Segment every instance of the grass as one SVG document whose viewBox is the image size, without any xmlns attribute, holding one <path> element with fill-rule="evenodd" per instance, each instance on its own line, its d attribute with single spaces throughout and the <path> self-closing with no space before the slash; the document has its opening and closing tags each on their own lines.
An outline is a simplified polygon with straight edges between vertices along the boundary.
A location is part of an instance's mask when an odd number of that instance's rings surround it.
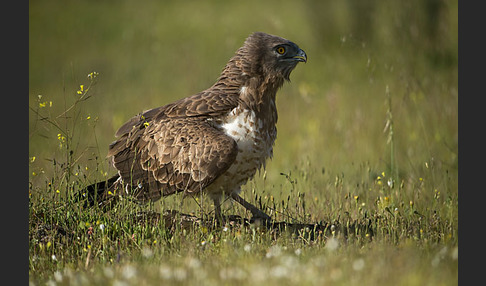
<svg viewBox="0 0 486 286">
<path fill-rule="evenodd" d="M 321 285 L 456 285 L 458 276 L 457 75 L 457 1 L 412 1 L 401 3 L 370 1 L 365 6 L 349 1 L 307 1 L 298 7 L 275 1 L 248 3 L 213 3 L 209 4 L 149 1 L 141 6 L 134 1 L 115 3 L 60 3 L 46 0 L 29 4 L 29 280 L 31 284 L 88 285 L 219 284 Z M 190 229 L 178 227 L 167 229 L 164 221 L 141 220 L 136 214 L 174 210 L 197 215 L 211 215 L 211 202 L 205 196 L 192 199 L 174 196 L 144 207 L 123 199 L 114 210 L 84 209 L 75 200 L 75 193 L 92 182 L 108 178 L 115 171 L 104 157 L 116 129 L 131 116 L 145 109 L 162 105 L 210 86 L 226 62 L 248 34 L 257 29 L 289 38 L 301 46 L 309 56 L 308 64 L 299 65 L 278 95 L 279 122 L 274 157 L 257 177 L 246 185 L 242 194 L 250 202 L 261 204 L 275 220 L 296 223 L 330 223 L 336 227 L 314 241 L 287 231 L 277 234 L 257 226 L 213 228 L 197 225 Z M 226 203 L 223 212 L 247 217 L 251 216 L 238 205 Z"/>
</svg>

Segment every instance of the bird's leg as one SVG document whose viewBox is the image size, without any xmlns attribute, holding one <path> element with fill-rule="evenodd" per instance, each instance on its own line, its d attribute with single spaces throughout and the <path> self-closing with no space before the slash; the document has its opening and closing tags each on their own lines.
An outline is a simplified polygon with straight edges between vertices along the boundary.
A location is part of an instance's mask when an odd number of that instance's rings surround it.
<svg viewBox="0 0 486 286">
<path fill-rule="evenodd" d="M 258 218 L 264 219 L 268 221 L 272 220 L 271 219 L 271 217 L 250 203 L 246 201 L 236 193 L 232 192 L 231 195 L 232 199 L 239 203 L 240 204 L 252 213 L 253 217 Z"/>
<path fill-rule="evenodd" d="M 215 218 L 216 222 L 224 223 L 224 219 L 222 215 L 221 208 L 221 197 L 219 196 L 215 196 L 217 197 L 213 197 L 213 200 L 215 208 Z"/>
</svg>

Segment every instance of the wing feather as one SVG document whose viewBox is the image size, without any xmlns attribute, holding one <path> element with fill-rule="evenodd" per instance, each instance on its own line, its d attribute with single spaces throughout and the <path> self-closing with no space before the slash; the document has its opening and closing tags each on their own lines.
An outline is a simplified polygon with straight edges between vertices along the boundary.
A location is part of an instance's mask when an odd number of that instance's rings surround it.
<svg viewBox="0 0 486 286">
<path fill-rule="evenodd" d="M 143 201 L 151 200 L 155 201 L 161 197 L 182 191 L 190 193 L 197 192 L 207 186 L 228 168 L 236 158 L 237 150 L 236 142 L 221 131 L 211 126 L 209 118 L 224 116 L 240 103 L 237 90 L 213 86 L 210 89 L 167 105 L 145 111 L 133 117 L 119 128 L 116 133 L 117 140 L 109 146 L 108 157 L 112 157 L 113 164 L 118 171 L 128 189 L 133 190 L 135 197 Z"/>
<path fill-rule="evenodd" d="M 109 155 L 113 156 L 113 162 L 128 189 L 133 191 L 134 196 L 141 201 L 158 200 L 160 197 L 183 191 L 187 193 L 196 193 L 203 189 L 229 168 L 235 159 L 238 151 L 236 142 L 231 138 L 209 124 L 204 118 L 196 117 L 187 117 L 185 118 L 166 118 L 162 120 L 153 120 L 147 125 L 134 125 L 130 131 L 124 134 L 116 141 L 110 145 Z"/>
</svg>

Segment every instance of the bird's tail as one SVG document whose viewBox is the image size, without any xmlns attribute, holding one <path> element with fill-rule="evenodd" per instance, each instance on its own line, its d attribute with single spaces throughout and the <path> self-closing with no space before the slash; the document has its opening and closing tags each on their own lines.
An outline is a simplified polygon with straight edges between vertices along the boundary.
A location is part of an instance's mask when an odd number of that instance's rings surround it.
<svg viewBox="0 0 486 286">
<path fill-rule="evenodd" d="M 81 190 L 79 193 L 79 200 L 84 202 L 84 208 L 91 207 L 95 205 L 105 208 L 107 206 L 112 205 L 113 201 L 115 198 L 114 193 L 120 183 L 119 176 L 118 174 L 106 180 L 94 183 Z"/>
</svg>

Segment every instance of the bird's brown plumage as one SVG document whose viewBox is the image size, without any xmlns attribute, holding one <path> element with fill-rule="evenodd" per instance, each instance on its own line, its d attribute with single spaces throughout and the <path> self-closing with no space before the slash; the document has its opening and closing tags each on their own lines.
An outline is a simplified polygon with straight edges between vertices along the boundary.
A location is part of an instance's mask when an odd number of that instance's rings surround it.
<svg viewBox="0 0 486 286">
<path fill-rule="evenodd" d="M 276 136 L 277 111 L 275 101 L 277 91 L 288 78 L 298 62 L 307 61 L 306 54 L 293 43 L 285 39 L 264 33 L 257 32 L 250 35 L 226 65 L 216 83 L 208 89 L 170 104 L 143 112 L 133 117 L 116 132 L 118 139 L 110 145 L 108 155 L 112 158 L 114 167 L 118 170 L 119 178 L 111 188 L 121 189 L 141 201 L 157 200 L 164 196 L 180 192 L 191 194 L 206 191 L 216 202 L 223 193 L 236 195 L 244 183 L 249 179 L 264 165 L 267 158 L 272 156 L 272 149 Z"/>
</svg>

